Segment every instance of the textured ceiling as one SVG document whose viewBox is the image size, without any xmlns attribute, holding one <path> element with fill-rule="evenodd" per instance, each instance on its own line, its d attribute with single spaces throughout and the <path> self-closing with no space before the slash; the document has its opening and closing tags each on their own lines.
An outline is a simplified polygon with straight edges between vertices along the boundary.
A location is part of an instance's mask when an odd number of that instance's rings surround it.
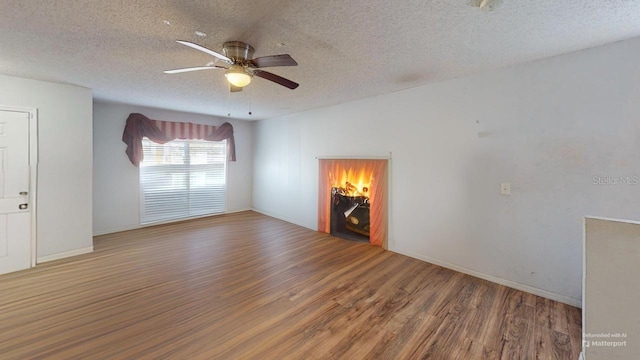
<svg viewBox="0 0 640 360">
<path fill-rule="evenodd" d="M 79 85 L 93 89 L 95 99 L 225 116 L 244 119 L 261 119 L 330 105 L 552 56 L 629 38 L 640 36 L 640 0 L 505 0 L 495 11 L 484 11 L 474 6 L 475 0 L 352 0 L 348 1 L 286 0 L 236 1 L 104 0 L 0 0 L 0 73 L 17 76 Z M 269 68 L 275 73 L 300 83 L 299 89 L 290 90 L 257 77 L 243 92 L 229 94 L 222 70 L 215 70 L 169 75 L 162 70 L 204 65 L 213 60 L 210 56 L 176 43 L 178 39 L 191 41 L 221 52 L 223 41 L 240 40 L 255 46 L 255 57 L 288 52 L 299 63 L 298 67 Z M 205 32 L 207 37 L 197 37 L 196 31 Z"/>
</svg>

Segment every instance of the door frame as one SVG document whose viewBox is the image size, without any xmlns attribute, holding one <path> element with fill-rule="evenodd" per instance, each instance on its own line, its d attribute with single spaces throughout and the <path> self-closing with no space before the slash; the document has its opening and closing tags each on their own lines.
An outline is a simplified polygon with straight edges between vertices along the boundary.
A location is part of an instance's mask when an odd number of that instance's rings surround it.
<svg viewBox="0 0 640 360">
<path fill-rule="evenodd" d="M 0 111 L 27 113 L 29 116 L 29 166 L 30 170 L 29 183 L 29 204 L 31 207 L 31 242 L 30 240 L 31 267 L 35 267 L 37 263 L 37 190 L 38 150 L 38 112 L 36 108 L 9 106 L 0 104 Z"/>
</svg>

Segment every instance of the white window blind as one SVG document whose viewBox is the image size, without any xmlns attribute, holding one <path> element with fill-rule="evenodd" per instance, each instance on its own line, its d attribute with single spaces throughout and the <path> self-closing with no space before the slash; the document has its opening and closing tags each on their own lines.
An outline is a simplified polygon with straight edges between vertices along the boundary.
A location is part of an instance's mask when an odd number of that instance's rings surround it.
<svg viewBox="0 0 640 360">
<path fill-rule="evenodd" d="M 226 141 L 217 142 L 194 140 L 176 140 L 163 144 L 154 143 L 145 137 L 142 142 L 144 158 L 139 167 L 140 195 L 140 220 L 142 224 L 154 222 L 186 218 L 223 212 L 226 210 Z"/>
</svg>

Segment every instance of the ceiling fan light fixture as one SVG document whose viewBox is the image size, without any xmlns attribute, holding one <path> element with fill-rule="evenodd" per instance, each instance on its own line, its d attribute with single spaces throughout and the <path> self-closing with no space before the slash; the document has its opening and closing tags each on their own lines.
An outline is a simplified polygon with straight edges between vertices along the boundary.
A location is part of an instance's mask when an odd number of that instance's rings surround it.
<svg viewBox="0 0 640 360">
<path fill-rule="evenodd" d="M 225 76 L 229 83 L 234 86 L 242 88 L 250 84 L 251 80 L 251 76 L 247 73 L 243 67 L 238 65 L 233 65 L 225 72 Z"/>
</svg>

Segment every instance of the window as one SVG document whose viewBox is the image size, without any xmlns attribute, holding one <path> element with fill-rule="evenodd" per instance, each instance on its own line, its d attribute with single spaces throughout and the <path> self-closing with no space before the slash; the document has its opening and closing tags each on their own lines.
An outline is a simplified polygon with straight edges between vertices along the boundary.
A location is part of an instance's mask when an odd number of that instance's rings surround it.
<svg viewBox="0 0 640 360">
<path fill-rule="evenodd" d="M 193 140 L 176 140 L 163 144 L 154 143 L 145 137 L 142 141 L 144 160 L 140 164 L 140 220 L 142 224 L 161 221 L 193 217 L 223 212 L 226 210 L 226 140 L 218 142 Z"/>
</svg>

